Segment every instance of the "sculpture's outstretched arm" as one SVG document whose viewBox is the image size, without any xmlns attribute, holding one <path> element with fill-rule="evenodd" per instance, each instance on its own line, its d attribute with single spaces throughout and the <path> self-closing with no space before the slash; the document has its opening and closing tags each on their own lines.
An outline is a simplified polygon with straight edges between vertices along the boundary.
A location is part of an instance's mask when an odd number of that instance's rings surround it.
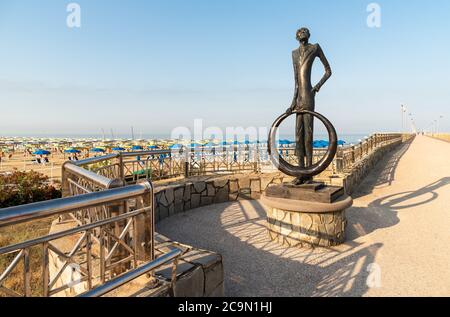
<svg viewBox="0 0 450 317">
<path fill-rule="evenodd" d="M 288 112 L 290 112 L 294 111 L 297 105 L 297 103 L 298 95 L 299 91 L 298 74 L 297 63 L 295 59 L 295 54 L 293 53 L 292 55 L 294 71 L 295 81 L 295 90 L 293 100 L 291 104 L 291 106 L 288 110 Z"/>
<path fill-rule="evenodd" d="M 318 44 L 318 56 L 320 59 L 324 67 L 325 71 L 325 73 L 321 80 L 319 82 L 313 89 L 315 92 L 318 92 L 326 81 L 331 77 L 332 73 L 332 71 L 328 61 L 323 52 L 320 46 Z"/>
</svg>

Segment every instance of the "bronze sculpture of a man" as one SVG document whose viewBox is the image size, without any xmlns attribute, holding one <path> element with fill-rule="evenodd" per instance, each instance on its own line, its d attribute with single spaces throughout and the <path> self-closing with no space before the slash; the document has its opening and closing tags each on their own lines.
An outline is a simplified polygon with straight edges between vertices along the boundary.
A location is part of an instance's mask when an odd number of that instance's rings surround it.
<svg viewBox="0 0 450 317">
<path fill-rule="evenodd" d="M 299 48 L 292 52 L 295 77 L 295 92 L 292 104 L 287 111 L 292 112 L 298 110 L 304 110 L 315 111 L 315 96 L 325 82 L 329 79 L 332 74 L 331 68 L 319 44 L 309 44 L 310 33 L 307 28 L 302 28 L 297 31 L 296 37 L 300 44 Z M 313 133 L 314 129 L 313 122 L 313 117 L 309 114 L 298 114 L 296 120 L 296 155 L 298 158 L 300 167 L 305 167 L 312 166 L 313 162 Z M 319 83 L 313 87 L 311 81 L 311 76 L 313 64 L 316 57 L 320 59 L 325 69 L 325 73 Z M 298 185 L 312 182 L 312 178 L 303 178 L 297 179 L 293 182 Z"/>
</svg>

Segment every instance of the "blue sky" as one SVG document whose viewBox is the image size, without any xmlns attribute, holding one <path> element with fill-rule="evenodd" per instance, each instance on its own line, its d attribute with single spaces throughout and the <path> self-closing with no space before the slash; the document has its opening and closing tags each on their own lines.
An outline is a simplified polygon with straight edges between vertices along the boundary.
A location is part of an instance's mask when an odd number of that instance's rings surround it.
<svg viewBox="0 0 450 317">
<path fill-rule="evenodd" d="M 333 75 L 317 96 L 316 110 L 330 118 L 340 133 L 370 133 L 376 131 L 398 131 L 401 125 L 400 104 L 406 104 L 415 117 L 418 128 L 425 128 L 442 114 L 441 130 L 450 131 L 450 44 L 448 40 L 450 31 L 450 0 L 418 1 L 395 0 L 377 1 L 381 7 L 381 28 L 369 28 L 366 23 L 367 16 L 366 7 L 372 1 L 354 0 L 341 1 L 209 0 L 128 0 L 77 0 L 81 7 L 81 29 L 69 29 L 66 24 L 66 5 L 73 1 L 53 0 L 1 0 L 0 5 L 0 134 L 99 134 L 102 128 L 108 131 L 112 128 L 116 134 L 129 133 L 131 127 L 145 134 L 168 134 L 177 126 L 192 126 L 194 118 L 203 118 L 205 126 L 267 126 L 290 105 L 293 91 L 292 49 L 296 48 L 295 32 L 299 26 L 308 26 L 312 31 L 311 41 L 320 43 L 332 66 Z M 313 78 L 319 80 L 322 69 L 318 60 Z"/>
</svg>

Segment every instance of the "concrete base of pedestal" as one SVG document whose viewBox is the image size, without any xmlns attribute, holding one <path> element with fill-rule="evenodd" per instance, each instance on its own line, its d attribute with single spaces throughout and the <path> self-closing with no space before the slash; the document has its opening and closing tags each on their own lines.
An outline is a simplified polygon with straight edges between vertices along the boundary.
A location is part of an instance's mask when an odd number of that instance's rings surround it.
<svg viewBox="0 0 450 317">
<path fill-rule="evenodd" d="M 271 239 L 281 244 L 292 247 L 304 247 L 319 246 L 326 247 L 335 246 L 341 244 L 345 241 L 345 231 L 347 222 L 345 215 L 345 210 L 352 206 L 353 202 L 352 198 L 348 196 L 343 196 L 334 203 L 319 203 L 280 198 L 269 197 L 262 195 L 261 200 L 263 204 L 267 206 L 267 226 Z"/>
</svg>

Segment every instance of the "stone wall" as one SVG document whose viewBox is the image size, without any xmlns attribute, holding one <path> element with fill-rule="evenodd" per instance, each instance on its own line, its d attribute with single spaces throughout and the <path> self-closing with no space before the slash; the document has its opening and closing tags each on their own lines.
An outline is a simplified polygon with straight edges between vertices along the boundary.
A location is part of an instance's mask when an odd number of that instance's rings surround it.
<svg viewBox="0 0 450 317">
<path fill-rule="evenodd" d="M 176 282 L 172 290 L 169 286 L 168 295 L 172 294 L 176 297 L 224 297 L 224 270 L 222 256 L 217 253 L 205 250 L 198 249 L 172 241 L 161 234 L 157 234 L 155 239 L 157 244 L 155 250 L 157 255 L 168 252 L 173 247 L 186 250 L 178 261 L 176 278 Z M 172 276 L 172 265 L 168 264 L 159 269 L 155 272 L 155 276 L 160 280 L 168 284 L 170 283 Z"/>
<path fill-rule="evenodd" d="M 283 245 L 290 247 L 307 247 L 318 246 L 327 247 L 339 245 L 345 241 L 345 231 L 346 223 L 345 210 L 327 213 L 303 213 L 273 208 L 268 208 L 268 228 L 271 239 Z"/>
<path fill-rule="evenodd" d="M 178 213 L 203 206 L 242 199 L 259 199 L 261 195 L 270 184 L 279 184 L 283 182 L 291 181 L 293 178 L 278 172 L 267 174 L 244 174 L 215 177 L 208 177 L 191 179 L 187 182 L 183 182 L 157 187 L 155 191 L 155 220 L 159 221 Z"/>
<path fill-rule="evenodd" d="M 355 164 L 352 169 L 351 172 L 347 173 L 341 177 L 334 180 L 333 184 L 336 185 L 343 186 L 347 194 L 351 195 L 368 174 L 380 161 L 386 154 L 392 152 L 405 142 L 399 141 L 386 146 L 375 149 L 372 153 Z M 411 140 L 407 140 L 406 142 L 411 142 Z"/>
</svg>

